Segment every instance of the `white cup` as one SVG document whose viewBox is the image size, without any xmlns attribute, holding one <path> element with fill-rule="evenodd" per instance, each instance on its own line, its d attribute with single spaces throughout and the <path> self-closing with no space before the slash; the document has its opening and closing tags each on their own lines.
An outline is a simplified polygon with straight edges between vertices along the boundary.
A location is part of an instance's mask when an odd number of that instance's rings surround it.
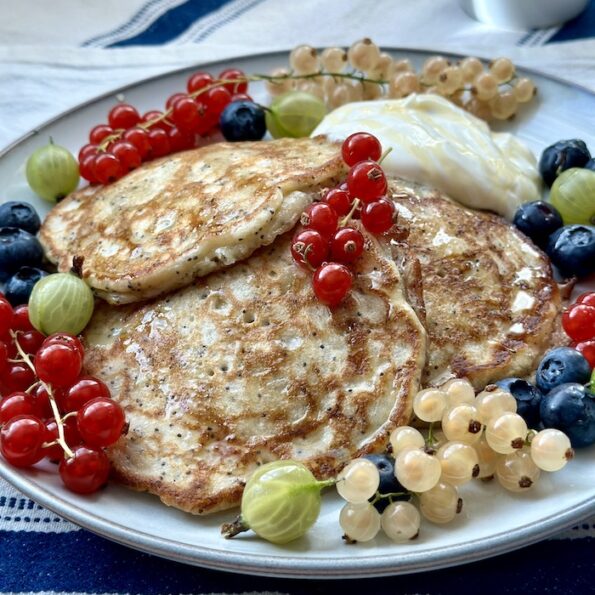
<svg viewBox="0 0 595 595">
<path fill-rule="evenodd" d="M 519 29 L 523 30 L 538 28 L 545 28 L 558 25 L 577 16 L 586 8 L 589 0 L 459 0 L 462 7 L 470 16 L 482 22 L 504 28 Z"/>
</svg>

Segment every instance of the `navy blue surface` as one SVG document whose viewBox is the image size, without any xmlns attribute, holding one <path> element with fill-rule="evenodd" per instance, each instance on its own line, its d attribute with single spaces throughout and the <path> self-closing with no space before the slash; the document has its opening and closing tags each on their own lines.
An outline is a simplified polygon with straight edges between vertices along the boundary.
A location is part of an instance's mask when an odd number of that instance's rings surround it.
<svg viewBox="0 0 595 595">
<path fill-rule="evenodd" d="M 68 533 L 0 532 L 0 591 L 68 591 L 91 593 L 141 593 L 150 595 L 164 593 L 207 593 L 216 592 L 235 593 L 247 591 L 275 591 L 296 595 L 357 592 L 363 594 L 424 593 L 465 595 L 522 593 L 526 595 L 555 592 L 568 594 L 593 592 L 595 583 L 595 539 L 561 540 L 543 542 L 515 552 L 465 566 L 413 575 L 356 581 L 311 581 L 242 576 L 187 566 L 146 555 L 108 541 L 82 530 Z"/>
<path fill-rule="evenodd" d="M 173 40 L 189 28 L 197 20 L 205 16 L 209 13 L 229 3 L 232 0 L 188 0 L 184 3 L 171 9 L 159 17 L 146 29 L 133 37 L 113 43 L 106 47 L 122 47 L 134 45 L 159 45 Z"/>
<path fill-rule="evenodd" d="M 556 34 L 549 39 L 548 43 L 552 43 L 564 41 L 568 41 L 580 39 L 595 38 L 595 0 L 591 0 L 584 12 L 574 19 L 565 24 Z M 595 63 L 595 55 L 593 59 Z"/>
</svg>

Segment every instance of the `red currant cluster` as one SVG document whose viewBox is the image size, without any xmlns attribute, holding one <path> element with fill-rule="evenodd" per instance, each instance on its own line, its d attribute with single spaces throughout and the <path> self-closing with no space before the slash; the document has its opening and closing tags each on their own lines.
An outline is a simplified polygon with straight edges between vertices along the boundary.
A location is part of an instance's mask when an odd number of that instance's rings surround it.
<svg viewBox="0 0 595 595">
<path fill-rule="evenodd" d="M 347 265 L 355 261 L 363 252 L 365 240 L 363 234 L 357 229 L 347 225 L 351 219 L 359 219 L 366 230 L 375 234 L 384 233 L 392 227 L 396 219 L 396 211 L 393 203 L 385 197 L 387 189 L 387 180 L 380 165 L 382 148 L 378 139 L 370 134 L 361 132 L 350 135 L 342 144 L 342 158 L 350 168 L 345 183 L 327 191 L 321 202 L 310 205 L 303 213 L 300 221 L 303 227 L 293 238 L 291 249 L 293 258 L 300 266 L 314 271 L 313 284 L 314 293 L 321 302 L 329 306 L 335 306 L 343 300 L 353 284 L 353 274 Z"/>
<path fill-rule="evenodd" d="M 591 368 L 595 368 L 595 292 L 587 292 L 579 296 L 574 303 L 563 313 L 562 320 L 563 327 L 566 333 L 574 342 L 570 345 L 580 352 L 590 364 Z"/>
<path fill-rule="evenodd" d="M 124 413 L 120 405 L 111 399 L 108 387 L 99 379 L 81 374 L 84 354 L 84 349 L 78 338 L 65 334 L 56 334 L 45 337 L 31 326 L 26 304 L 14 309 L 0 293 L 0 390 L 3 397 L 0 401 L 0 451 L 7 461 L 17 467 L 28 467 L 46 458 L 59 464 L 59 473 L 65 485 L 72 491 L 83 494 L 94 492 L 107 482 L 110 466 L 103 448 L 115 443 L 125 430 L 126 423 Z"/>
<path fill-rule="evenodd" d="M 121 103 L 113 107 L 108 115 L 108 124 L 100 124 L 91 129 L 88 143 L 80 149 L 78 156 L 80 175 L 91 184 L 108 184 L 120 178 L 143 162 L 199 146 L 202 137 L 210 135 L 217 131 L 220 114 L 231 101 L 252 100 L 246 93 L 248 86 L 246 76 L 240 69 L 228 69 L 221 72 L 216 79 L 206 72 L 196 72 L 187 80 L 187 93 L 175 93 L 167 99 L 164 111 L 152 110 L 142 116 L 132 105 Z"/>
</svg>

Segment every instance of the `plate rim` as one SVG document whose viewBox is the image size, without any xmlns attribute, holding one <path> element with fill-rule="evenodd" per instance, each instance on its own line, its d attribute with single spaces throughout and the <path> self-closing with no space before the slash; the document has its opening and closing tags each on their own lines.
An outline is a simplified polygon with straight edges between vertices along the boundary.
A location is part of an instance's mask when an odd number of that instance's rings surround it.
<svg viewBox="0 0 595 595">
<path fill-rule="evenodd" d="M 527 524 L 508 531 L 454 545 L 403 554 L 396 549 L 394 554 L 371 555 L 342 559 L 331 557 L 301 558 L 294 555 L 281 555 L 273 557 L 266 553 L 231 552 L 224 549 L 204 548 L 157 536 L 113 522 L 68 501 L 37 484 L 26 474 L 0 459 L 0 476 L 17 489 L 49 510 L 84 528 L 112 541 L 153 555 L 188 564 L 222 571 L 271 577 L 321 579 L 354 578 L 367 578 L 405 574 L 466 564 L 514 550 L 547 538 L 579 522 L 595 513 L 595 497 L 589 497 L 565 512 L 552 514 L 541 520 L 536 530 L 535 524 Z M 139 79 L 92 97 L 71 107 L 44 121 L 0 149 L 0 159 L 45 128 L 95 103 L 162 78 L 198 68 L 210 67 L 235 61 L 287 56 L 290 49 L 285 50 L 245 53 L 218 60 L 202 61 Z M 585 93 L 595 99 L 595 91 L 569 80 L 531 68 L 520 67 L 521 71 L 538 76 Z M 466 56 L 456 52 L 438 52 L 430 48 L 414 48 L 382 46 L 386 51 L 410 54 L 438 54 L 458 59 Z M 477 54 L 483 60 L 490 59 Z M 398 560 L 399 566 L 392 566 Z"/>
</svg>

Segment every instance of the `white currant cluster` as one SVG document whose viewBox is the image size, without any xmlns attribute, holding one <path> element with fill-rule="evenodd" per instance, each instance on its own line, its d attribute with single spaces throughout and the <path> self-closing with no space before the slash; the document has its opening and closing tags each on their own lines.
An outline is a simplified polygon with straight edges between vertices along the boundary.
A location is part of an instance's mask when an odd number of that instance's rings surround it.
<svg viewBox="0 0 595 595">
<path fill-rule="evenodd" d="M 470 57 L 454 63 L 441 56 L 434 56 L 427 59 L 420 72 L 416 72 L 408 59 L 395 60 L 367 37 L 356 42 L 347 50 L 337 47 L 326 48 L 319 54 L 312 46 L 300 45 L 292 50 L 289 60 L 289 69 L 280 68 L 271 73 L 276 79 L 266 83 L 269 93 L 274 96 L 293 90 L 305 91 L 323 100 L 330 110 L 350 102 L 383 98 L 402 98 L 414 93 L 436 93 L 449 99 L 464 109 L 485 120 L 497 119 L 502 120 L 508 119 L 515 115 L 520 105 L 531 101 L 537 90 L 531 79 L 516 76 L 515 65 L 508 58 L 498 58 L 489 63 L 487 70 L 479 59 Z"/>
<path fill-rule="evenodd" d="M 419 511 L 411 502 L 391 501 L 402 494 L 387 495 L 378 493 L 380 477 L 377 467 L 368 459 L 357 459 L 350 462 L 337 477 L 336 490 L 347 502 L 340 514 L 340 524 L 349 541 L 367 541 L 373 539 L 381 528 L 394 541 L 404 541 L 417 536 L 422 516 L 433 523 L 442 524 L 452 521 L 463 507 L 458 488 L 475 478 L 486 479 L 496 476 L 502 487 L 514 492 L 524 492 L 531 488 L 539 478 L 541 471 L 557 471 L 564 467 L 574 454 L 569 439 L 564 433 L 556 429 L 530 430 L 522 417 L 516 413 L 516 400 L 511 394 L 495 386 L 490 386 L 476 396 L 472 385 L 465 379 L 453 379 L 441 387 L 424 389 L 414 397 L 413 410 L 418 419 L 431 424 L 427 437 L 412 426 L 397 427 L 390 435 L 395 477 L 409 495 L 415 496 L 419 504 Z M 381 515 L 372 504 L 383 496 L 389 498 L 390 504 Z M 441 422 L 441 431 L 432 429 L 437 422 Z"/>
</svg>

